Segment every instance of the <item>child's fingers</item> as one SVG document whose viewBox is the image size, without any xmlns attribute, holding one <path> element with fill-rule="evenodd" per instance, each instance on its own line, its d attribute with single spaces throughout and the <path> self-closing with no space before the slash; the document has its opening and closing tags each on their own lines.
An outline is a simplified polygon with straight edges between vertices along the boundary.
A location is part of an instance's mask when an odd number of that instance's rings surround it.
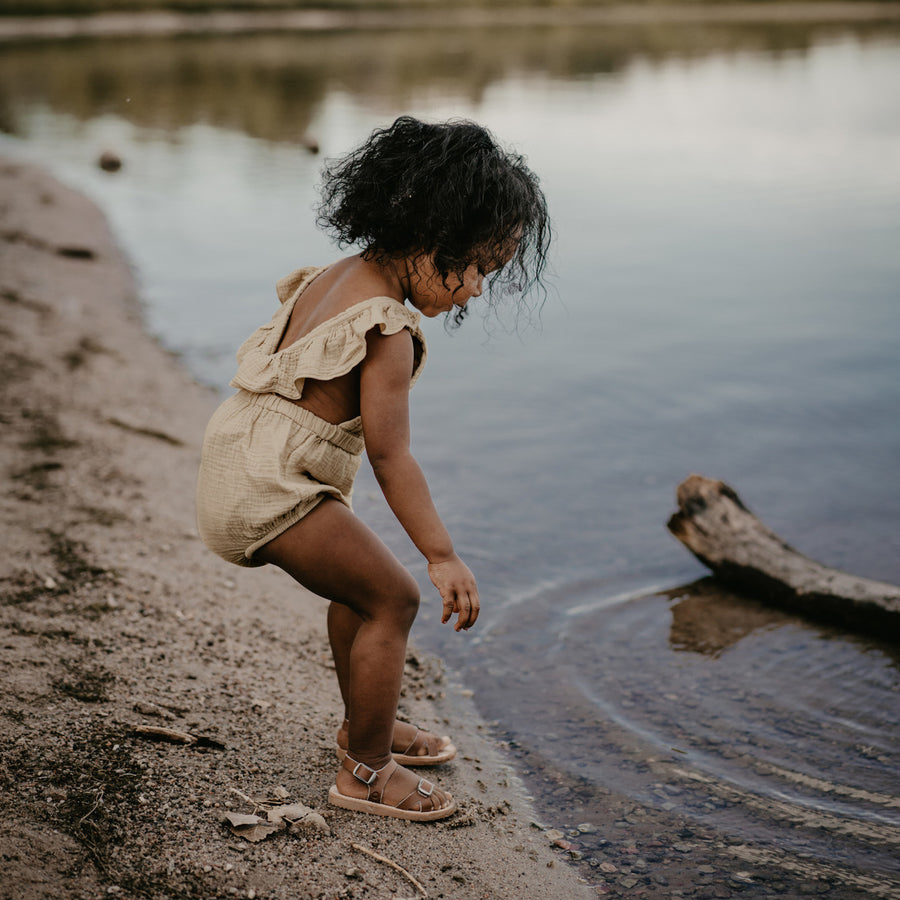
<svg viewBox="0 0 900 900">
<path fill-rule="evenodd" d="M 448 622 L 452 614 L 457 608 L 453 594 L 448 591 L 441 591 L 443 607 L 441 622 L 444 623 Z"/>
<path fill-rule="evenodd" d="M 459 613 L 455 629 L 457 632 L 461 630 L 466 630 L 474 624 L 478 617 L 480 609 L 480 604 L 477 589 L 471 592 L 464 592 L 457 595 L 457 608 Z"/>
</svg>

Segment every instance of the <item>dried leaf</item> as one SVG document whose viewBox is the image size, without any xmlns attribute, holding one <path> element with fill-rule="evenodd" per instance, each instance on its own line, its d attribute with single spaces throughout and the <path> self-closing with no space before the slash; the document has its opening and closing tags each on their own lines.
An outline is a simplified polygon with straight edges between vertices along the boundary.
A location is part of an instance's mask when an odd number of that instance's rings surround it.
<svg viewBox="0 0 900 900">
<path fill-rule="evenodd" d="M 297 803 L 295 804 L 283 805 L 272 808 L 267 811 L 268 821 L 275 823 L 286 821 L 292 824 L 308 816 L 313 810 L 303 804 Z"/>
<path fill-rule="evenodd" d="M 251 814 L 229 813 L 223 814 L 225 818 L 232 826 L 241 827 L 251 825 L 265 824 L 266 820 L 256 815 Z"/>
<path fill-rule="evenodd" d="M 311 812 L 305 817 L 296 823 L 294 827 L 306 829 L 313 829 L 326 834 L 330 834 L 330 829 L 326 821 L 322 815 L 316 812 Z"/>
<path fill-rule="evenodd" d="M 254 815 L 231 813 L 226 813 L 225 818 L 229 825 L 231 832 L 237 836 L 254 843 L 260 842 L 270 834 L 283 828 L 285 824 L 274 824 Z"/>
</svg>

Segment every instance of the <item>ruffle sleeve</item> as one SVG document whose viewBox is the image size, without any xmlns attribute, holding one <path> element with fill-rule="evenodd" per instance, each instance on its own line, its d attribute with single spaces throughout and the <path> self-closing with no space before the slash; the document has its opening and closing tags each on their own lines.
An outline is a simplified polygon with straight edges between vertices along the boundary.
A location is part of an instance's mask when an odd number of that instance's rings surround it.
<svg viewBox="0 0 900 900">
<path fill-rule="evenodd" d="M 256 393 L 276 393 L 289 399 L 301 399 L 305 379 L 329 380 L 346 374 L 362 361 L 366 352 L 366 334 L 377 326 L 383 334 L 390 335 L 407 328 L 413 337 L 415 354 L 410 386 L 417 380 L 425 361 L 427 352 L 418 314 L 392 298 L 374 297 L 353 306 L 320 325 L 281 351 L 274 352 L 287 324 L 293 306 L 306 283 L 321 270 L 307 269 L 296 272 L 279 282 L 279 296 L 288 291 L 289 295 L 271 321 L 252 334 L 238 351 L 239 368 L 230 385 Z"/>
</svg>

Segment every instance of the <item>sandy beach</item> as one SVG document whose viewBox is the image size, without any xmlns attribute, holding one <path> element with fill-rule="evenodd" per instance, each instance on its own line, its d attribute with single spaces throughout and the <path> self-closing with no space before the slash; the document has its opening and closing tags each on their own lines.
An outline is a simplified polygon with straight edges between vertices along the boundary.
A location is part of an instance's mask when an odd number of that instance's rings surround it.
<svg viewBox="0 0 900 900">
<path fill-rule="evenodd" d="M 572 898 L 594 895 L 536 825 L 521 787 L 463 693 L 435 659 L 410 651 L 401 715 L 453 737 L 461 755 L 432 775 L 459 798 L 461 810 L 447 821 L 425 826 L 337 811 L 325 802 L 335 772 L 334 739 L 341 711 L 324 628 L 325 604 L 273 569 L 241 570 L 216 558 L 199 542 L 194 530 L 193 489 L 201 434 L 217 397 L 194 382 L 178 362 L 144 332 L 134 277 L 97 207 L 38 169 L 0 161 L 0 331 L 3 399 L 0 456 L 5 484 L 0 511 L 5 551 L 0 571 L 3 695 L 0 707 L 2 827 L 0 897 L 311 898 L 323 897 Z M 272 805 L 302 804 L 314 811 L 254 842 L 230 832 L 225 814 L 262 814 Z M 186 734 L 182 743 L 139 732 L 150 727 Z"/>
</svg>

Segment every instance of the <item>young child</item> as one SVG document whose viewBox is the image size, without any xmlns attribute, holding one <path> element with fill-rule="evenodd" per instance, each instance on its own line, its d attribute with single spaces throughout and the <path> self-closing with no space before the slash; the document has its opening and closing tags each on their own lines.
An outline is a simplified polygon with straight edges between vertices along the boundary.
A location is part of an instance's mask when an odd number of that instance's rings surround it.
<svg viewBox="0 0 900 900">
<path fill-rule="evenodd" d="M 345 246 L 356 244 L 363 251 L 327 266 L 300 269 L 277 284 L 281 308 L 241 346 L 233 385 L 238 391 L 215 412 L 206 430 L 198 486 L 198 524 L 203 541 L 226 560 L 242 566 L 277 565 L 308 589 L 328 600 L 328 631 L 346 717 L 336 739 L 341 764 L 328 802 L 343 808 L 419 821 L 446 818 L 457 808 L 452 796 L 401 765 L 438 765 L 456 756 L 451 741 L 395 720 L 408 635 L 419 605 L 418 584 L 375 534 L 350 511 L 352 486 L 364 447 L 388 504 L 428 564 L 428 572 L 443 601 L 442 623 L 457 613 L 456 631 L 470 629 L 480 613 L 476 579 L 458 555 L 436 511 L 422 472 L 409 450 L 408 393 L 425 363 L 426 350 L 419 317 L 448 313 L 458 325 L 471 299 L 488 291 L 540 289 L 550 234 L 545 198 L 521 157 L 501 149 L 485 129 L 465 120 L 431 125 L 403 116 L 346 157 L 325 167 L 318 221 Z"/>
</svg>

